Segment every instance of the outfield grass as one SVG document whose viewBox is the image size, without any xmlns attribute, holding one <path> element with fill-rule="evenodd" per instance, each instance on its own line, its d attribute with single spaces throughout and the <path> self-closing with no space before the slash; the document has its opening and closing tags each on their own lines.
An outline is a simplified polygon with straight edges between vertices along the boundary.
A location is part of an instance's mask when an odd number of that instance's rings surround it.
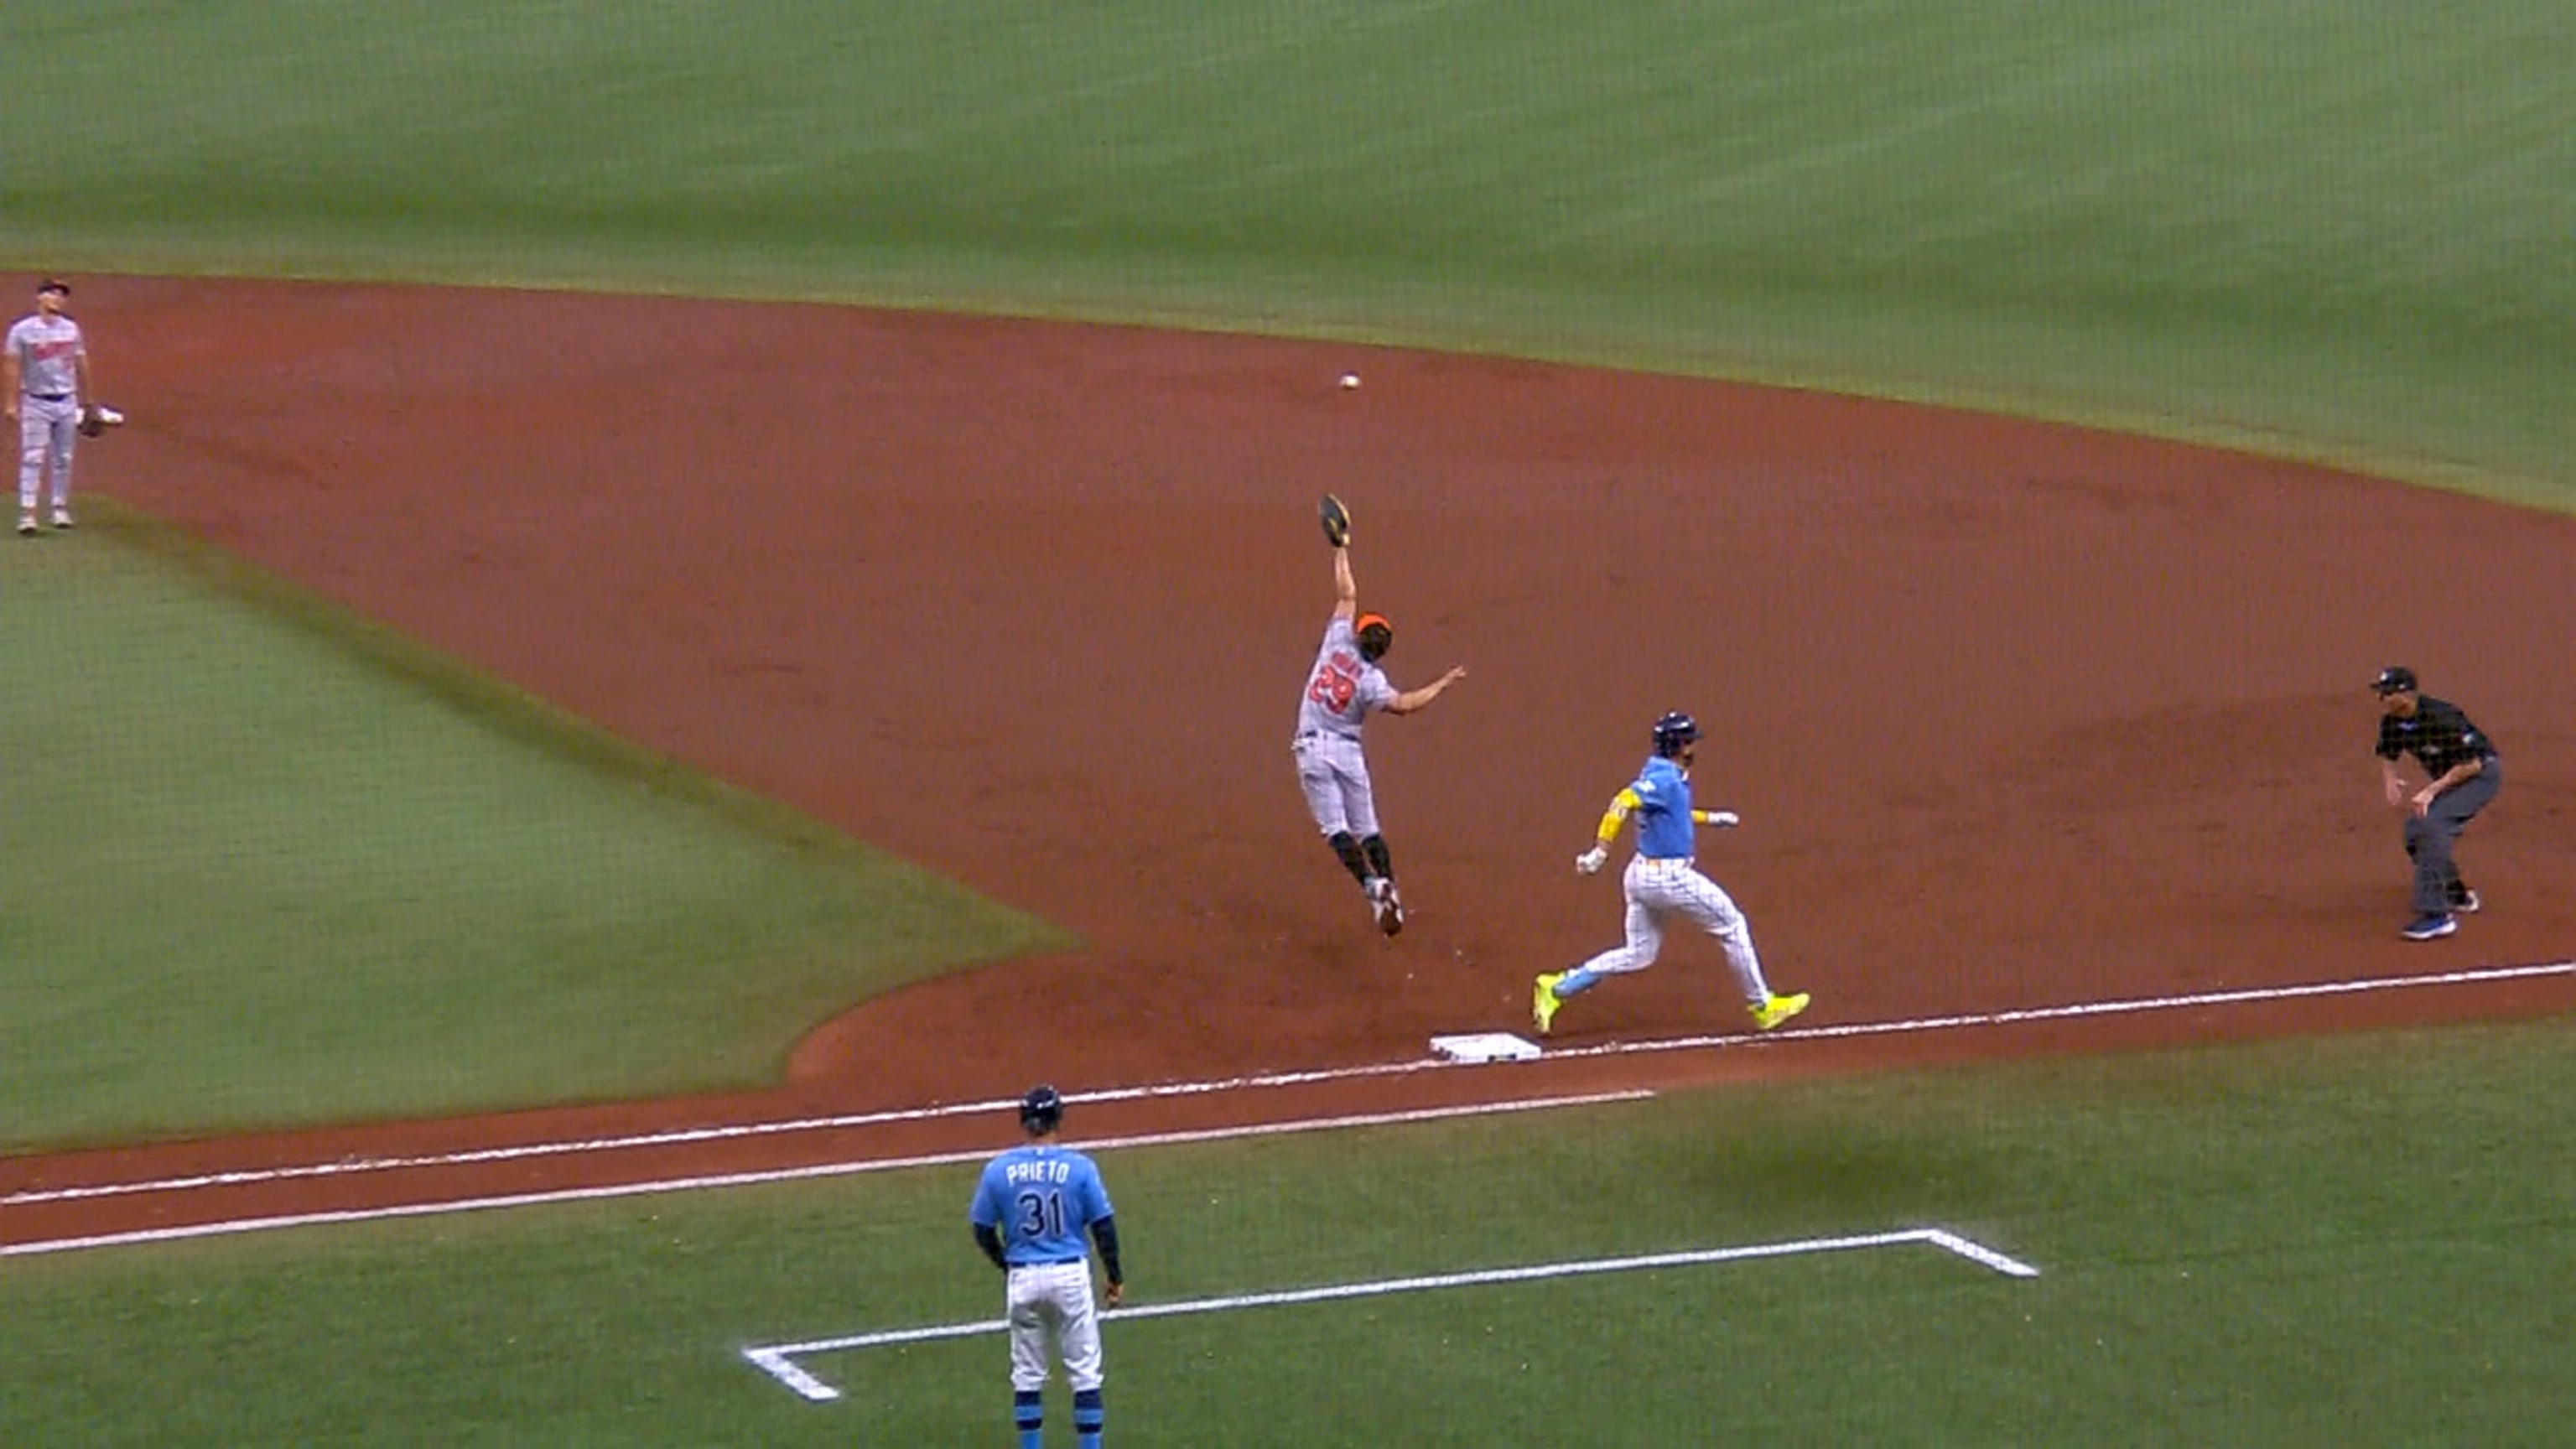
<svg viewBox="0 0 2576 1449">
<path fill-rule="evenodd" d="M 2326 456 L 2567 505 L 2576 489 L 2576 417 L 2562 403 L 2576 360 L 2566 117 L 2576 113 L 2576 27 L 2538 0 L 2441 11 L 2348 4 L 2071 7 L 2034 0 L 1606 7 L 1567 0 L 1262 0 L 1213 7 L 1158 0 L 1041 10 L 1010 3 L 497 4 L 497 0 L 169 1 L 21 16 L 15 34 L 46 61 L 34 82 L 0 88 L 0 259 L 29 266 L 502 281 L 838 297 L 1404 339 L 1720 372 L 2013 408 Z"/>
<path fill-rule="evenodd" d="M 1138 1303 L 1458 1269 L 1942 1224 L 2032 1261 L 2044 1276 L 2015 1282 L 1925 1248 L 1770 1261 L 1109 1326 L 1112 1435 L 1122 1445 L 1848 1444 L 2555 1444 L 2576 1405 L 2564 1369 L 2576 1248 L 2576 1021 L 2565 1020 L 1710 1091 L 1618 1108 L 1104 1155 Z M 809 1406 L 739 1360 L 742 1346 L 995 1316 L 998 1287 L 963 1231 L 971 1166 L 822 1182 L 16 1261 L 0 1279 L 0 1440 L 37 1443 L 76 1425 L 83 1443 L 938 1444 L 1000 1440 L 1008 1404 L 997 1337 L 807 1359 L 846 1399 Z"/>
<path fill-rule="evenodd" d="M 790 814 L 656 760 L 322 602 L 109 508 L 75 536 L 12 543 L 0 607 L 0 738 L 11 743 L 5 782 L 8 873 L 0 897 L 0 1148 L 761 1085 L 774 1079 L 795 1036 L 846 1003 L 944 968 L 1065 942 L 1050 929 Z"/>
</svg>

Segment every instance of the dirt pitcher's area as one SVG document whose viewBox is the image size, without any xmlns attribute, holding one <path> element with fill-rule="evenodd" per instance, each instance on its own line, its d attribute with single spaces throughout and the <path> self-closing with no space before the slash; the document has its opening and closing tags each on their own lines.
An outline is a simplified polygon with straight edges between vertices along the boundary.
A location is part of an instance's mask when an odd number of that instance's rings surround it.
<svg viewBox="0 0 2576 1449">
<path fill-rule="evenodd" d="M 1570 864 L 1666 708 L 1700 715 L 1702 799 L 1744 816 L 1702 859 L 1746 909 L 1776 984 L 1815 992 L 1814 1025 L 2564 959 L 2576 945 L 2575 521 L 2303 467 L 2074 429 L 1786 391 L 1353 347 L 846 309 L 531 294 L 103 279 L 80 288 L 103 389 L 135 422 L 85 457 L 86 480 L 627 735 L 1079 931 L 1088 953 L 979 971 L 869 1003 L 799 1046 L 792 1083 L 771 1093 L 0 1161 L 0 1190 L 1004 1096 L 1042 1077 L 1072 1089 L 1419 1057 L 1432 1032 L 1525 1027 L 1528 980 L 1619 939 L 1616 873 L 1579 879 Z M 1906 1061 L 2576 1006 L 2568 977 L 2095 1021 L 1436 1073 L 1099 1109 L 1085 1133 Z M 1313 504 L 1328 487 L 1353 503 L 1362 602 L 1394 617 L 1399 686 L 1463 662 L 1470 676 L 1426 713 L 1372 724 L 1369 757 L 1412 920 L 1389 942 L 1306 820 L 1287 753 L 1294 706 L 1333 596 Z M 996 1117 L 670 1148 L 0 1208 L 0 1241 L 204 1218 L 999 1142 Z M 2511 780 L 2463 852 L 2489 907 L 2448 942 L 2404 944 L 2407 873 L 2370 757 L 2375 669 L 2408 661 L 2502 742 Z M 1676 937 L 1663 963 L 1567 1006 L 1556 1040 L 1577 1045 L 1740 1029 L 1743 1014 L 1710 942 Z"/>
</svg>

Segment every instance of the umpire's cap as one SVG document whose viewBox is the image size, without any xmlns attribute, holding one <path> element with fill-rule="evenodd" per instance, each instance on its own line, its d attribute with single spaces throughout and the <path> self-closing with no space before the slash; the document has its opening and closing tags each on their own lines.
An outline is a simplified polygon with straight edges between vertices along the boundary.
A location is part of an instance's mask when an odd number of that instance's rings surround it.
<svg viewBox="0 0 2576 1449">
<path fill-rule="evenodd" d="M 1039 1085 L 1030 1089 L 1021 1100 L 1019 1108 L 1020 1120 L 1024 1128 L 1034 1133 L 1052 1132 L 1060 1125 L 1064 1108 L 1063 1098 L 1052 1085 Z"/>
<path fill-rule="evenodd" d="M 2373 684 L 2374 693 L 2382 697 L 2401 692 L 2412 693 L 2419 689 L 2417 677 L 2413 669 L 2403 666 L 2390 666 L 2380 671 Z"/>
</svg>

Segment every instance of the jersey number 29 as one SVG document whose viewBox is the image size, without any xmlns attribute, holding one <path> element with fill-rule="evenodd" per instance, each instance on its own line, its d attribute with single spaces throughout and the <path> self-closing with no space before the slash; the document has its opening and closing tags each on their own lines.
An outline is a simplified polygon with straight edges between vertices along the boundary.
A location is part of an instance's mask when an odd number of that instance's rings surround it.
<svg viewBox="0 0 2576 1449">
<path fill-rule="evenodd" d="M 1339 658 L 1319 667 L 1310 683 L 1307 697 L 1337 714 L 1347 710 L 1357 688 L 1357 674 L 1344 668 Z"/>
</svg>

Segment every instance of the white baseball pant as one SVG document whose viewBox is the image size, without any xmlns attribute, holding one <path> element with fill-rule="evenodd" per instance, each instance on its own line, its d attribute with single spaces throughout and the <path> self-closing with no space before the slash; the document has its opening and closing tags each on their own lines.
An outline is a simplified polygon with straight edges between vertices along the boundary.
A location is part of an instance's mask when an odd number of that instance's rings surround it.
<svg viewBox="0 0 2576 1449">
<path fill-rule="evenodd" d="M 1006 1275 L 1006 1314 L 1009 1334 L 1012 1386 L 1017 1393 L 1041 1391 L 1050 1373 L 1049 1336 L 1062 1356 L 1070 1386 L 1077 1392 L 1100 1389 L 1103 1381 L 1101 1340 L 1088 1260 L 1074 1263 L 1012 1267 Z"/>
<path fill-rule="evenodd" d="M 1745 918 L 1725 891 L 1695 869 L 1692 859 L 1633 857 L 1623 873 L 1626 942 L 1583 963 L 1583 969 L 1599 974 L 1617 974 L 1643 970 L 1657 960 L 1663 941 L 1665 916 L 1676 916 L 1700 927 L 1718 940 L 1748 1002 L 1761 1004 L 1771 997 Z"/>
<path fill-rule="evenodd" d="M 80 410 L 77 402 L 68 398 L 60 402 L 24 394 L 20 400 L 21 444 L 19 487 L 21 509 L 36 509 L 41 492 L 50 472 L 52 502 L 57 506 L 67 505 Z"/>
<path fill-rule="evenodd" d="M 1301 789 L 1320 832 L 1327 837 L 1346 832 L 1358 840 L 1379 834 L 1379 822 L 1374 809 L 1373 790 L 1360 740 L 1334 734 L 1308 734 L 1299 736 L 1293 743 Z"/>
</svg>

